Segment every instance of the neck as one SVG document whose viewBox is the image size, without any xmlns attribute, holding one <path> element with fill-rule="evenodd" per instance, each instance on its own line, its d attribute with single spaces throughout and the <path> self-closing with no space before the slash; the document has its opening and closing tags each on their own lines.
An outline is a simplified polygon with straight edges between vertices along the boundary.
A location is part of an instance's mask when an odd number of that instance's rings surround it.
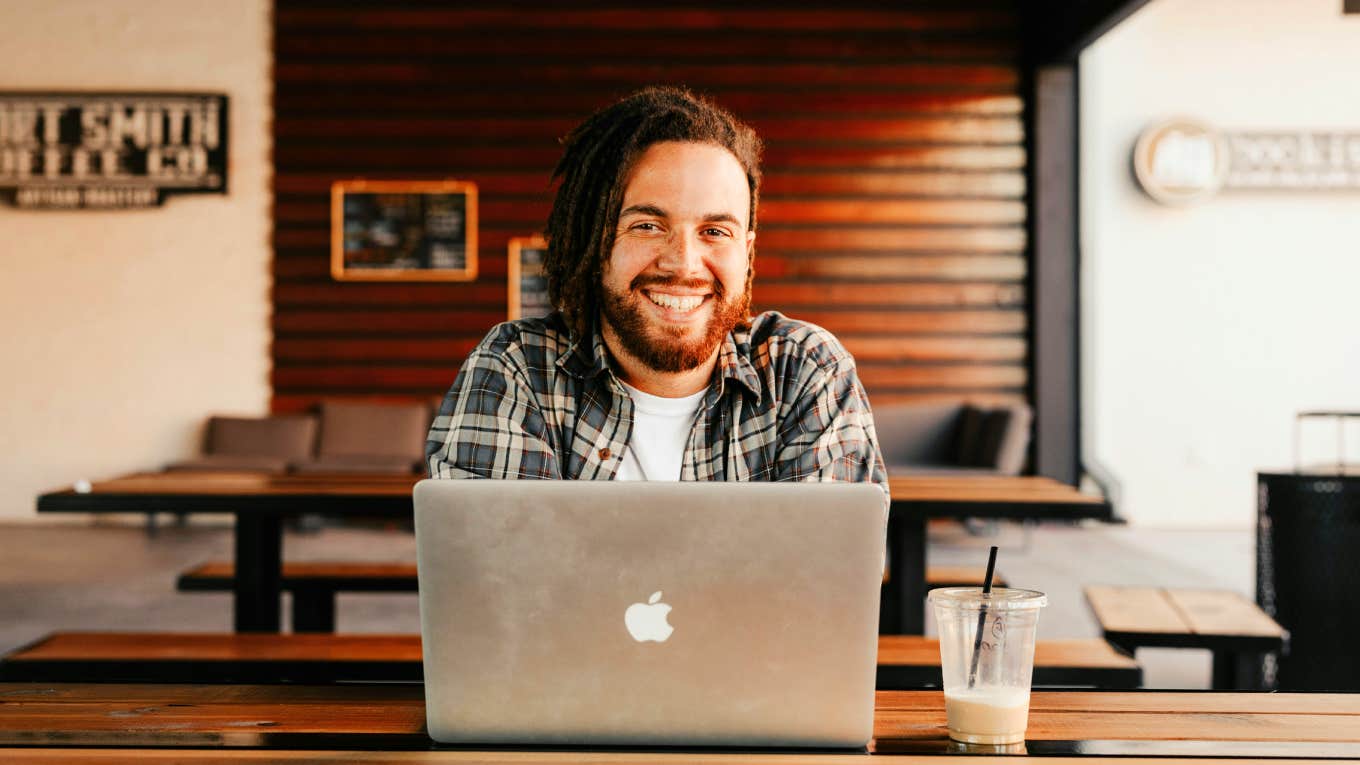
<svg viewBox="0 0 1360 765">
<path fill-rule="evenodd" d="M 660 372 L 650 367 L 634 356 L 628 353 L 617 336 L 607 322 L 602 322 L 601 328 L 604 341 L 613 359 L 615 371 L 621 380 L 636 389 L 655 396 L 669 398 L 679 398 L 697 393 L 707 387 L 716 366 L 720 347 L 715 349 L 709 358 L 695 368 L 681 372 Z"/>
</svg>

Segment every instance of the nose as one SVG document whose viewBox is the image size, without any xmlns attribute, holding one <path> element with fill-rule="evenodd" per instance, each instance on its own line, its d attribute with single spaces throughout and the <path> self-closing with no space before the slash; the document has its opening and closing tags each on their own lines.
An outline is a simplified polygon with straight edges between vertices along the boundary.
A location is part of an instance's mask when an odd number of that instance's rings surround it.
<svg viewBox="0 0 1360 765">
<path fill-rule="evenodd" d="M 677 231 L 667 238 L 666 243 L 657 259 L 657 265 L 665 271 L 681 275 L 692 275 L 703 271 L 703 244 L 697 240 L 699 235 Z"/>
</svg>

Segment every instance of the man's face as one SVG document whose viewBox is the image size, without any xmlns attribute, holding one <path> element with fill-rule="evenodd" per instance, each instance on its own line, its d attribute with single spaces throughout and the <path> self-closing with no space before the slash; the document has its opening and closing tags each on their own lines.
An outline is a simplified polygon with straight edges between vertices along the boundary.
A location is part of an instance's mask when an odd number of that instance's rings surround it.
<svg viewBox="0 0 1360 765">
<path fill-rule="evenodd" d="M 606 340 L 615 335 L 625 351 L 658 372 L 681 372 L 693 369 L 713 358 L 721 341 L 749 311 L 746 282 L 755 233 L 747 230 L 750 208 L 750 194 L 747 178 L 739 162 L 728 150 L 711 144 L 666 142 L 650 146 L 637 162 L 627 182 L 614 242 L 602 279 Z"/>
</svg>

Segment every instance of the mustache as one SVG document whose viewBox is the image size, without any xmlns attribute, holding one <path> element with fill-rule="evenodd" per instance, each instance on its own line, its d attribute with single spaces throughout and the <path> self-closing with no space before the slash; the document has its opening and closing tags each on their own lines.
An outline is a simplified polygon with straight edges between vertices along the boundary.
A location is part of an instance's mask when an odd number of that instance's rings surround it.
<svg viewBox="0 0 1360 765">
<path fill-rule="evenodd" d="M 654 286 L 669 287 L 681 289 L 710 291 L 720 298 L 724 296 L 725 292 L 721 284 L 715 281 L 694 278 L 688 279 L 682 279 L 660 275 L 639 275 L 630 282 L 630 289 L 635 290 Z"/>
</svg>

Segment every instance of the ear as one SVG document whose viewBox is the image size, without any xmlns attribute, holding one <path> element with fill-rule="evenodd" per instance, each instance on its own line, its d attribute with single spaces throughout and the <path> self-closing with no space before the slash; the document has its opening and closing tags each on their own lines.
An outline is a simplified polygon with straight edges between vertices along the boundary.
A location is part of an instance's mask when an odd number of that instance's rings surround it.
<svg viewBox="0 0 1360 765">
<path fill-rule="evenodd" d="M 756 237 L 756 231 L 749 231 L 747 234 L 747 248 L 748 262 L 752 261 L 754 256 L 754 244 Z"/>
</svg>

